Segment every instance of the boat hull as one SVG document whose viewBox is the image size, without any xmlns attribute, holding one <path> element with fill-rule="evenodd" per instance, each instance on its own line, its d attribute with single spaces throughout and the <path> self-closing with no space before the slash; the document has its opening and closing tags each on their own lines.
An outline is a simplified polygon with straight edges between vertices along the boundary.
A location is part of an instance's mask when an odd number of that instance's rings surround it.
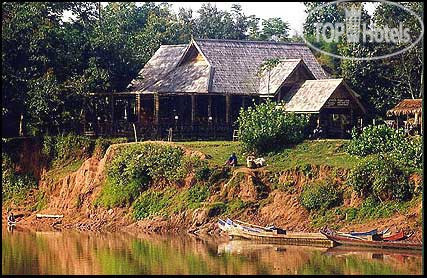
<svg viewBox="0 0 427 278">
<path fill-rule="evenodd" d="M 422 250 L 422 244 L 405 242 L 399 241 L 378 241 L 362 240 L 350 238 L 345 237 L 334 234 L 329 234 L 325 232 L 321 231 L 321 233 L 331 240 L 338 244 L 354 246 L 372 247 L 379 248 L 405 249 Z"/>
<path fill-rule="evenodd" d="M 248 231 L 243 231 L 234 228 L 229 230 L 228 233 L 231 239 L 242 239 L 273 243 L 277 243 L 293 245 L 303 245 L 312 246 L 327 247 L 331 247 L 335 246 L 334 242 L 323 236 L 321 234 L 315 233 L 276 234 L 272 234 L 256 233 Z"/>
</svg>

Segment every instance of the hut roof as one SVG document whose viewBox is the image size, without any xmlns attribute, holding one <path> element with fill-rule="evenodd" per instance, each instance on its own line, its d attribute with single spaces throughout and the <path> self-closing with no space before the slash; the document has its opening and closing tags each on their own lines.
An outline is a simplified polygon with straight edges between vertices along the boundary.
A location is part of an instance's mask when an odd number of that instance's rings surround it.
<svg viewBox="0 0 427 278">
<path fill-rule="evenodd" d="M 274 79 L 270 81 L 270 92 L 275 92 L 271 88 L 281 86 L 277 84 L 284 81 L 302 61 L 316 79 L 323 79 L 328 77 L 308 47 L 301 43 L 285 43 L 254 41 L 220 40 L 202 39 L 204 40 L 194 40 L 188 45 L 161 46 L 154 55 L 128 87 L 129 91 L 166 92 L 173 92 L 179 90 L 183 92 L 206 92 L 206 85 L 210 93 L 252 94 L 266 94 L 265 82 L 257 76 L 259 66 L 268 59 L 278 58 L 284 61 L 277 68 L 273 69 Z M 181 61 L 189 50 L 194 46 L 202 55 L 210 69 L 199 65 L 195 68 L 196 72 L 193 76 L 188 69 L 178 69 L 187 65 Z M 202 78 L 198 81 L 194 81 L 195 77 Z"/>
<path fill-rule="evenodd" d="M 346 90 L 350 97 L 354 100 L 363 113 L 365 109 L 358 100 L 355 94 L 345 83 L 342 78 L 340 79 L 307 80 L 305 82 L 294 85 L 287 94 L 285 94 L 283 99 L 286 103 L 284 107 L 285 111 L 290 112 L 298 112 L 315 113 L 319 112 L 331 96 L 332 96 L 339 86 L 343 86 Z"/>
<path fill-rule="evenodd" d="M 323 79 L 328 77 L 317 61 L 309 48 L 304 43 L 293 43 L 235 40 L 220 40 L 202 39 L 194 41 L 214 69 L 212 77 L 212 92 L 245 93 L 249 92 L 254 93 L 259 93 L 259 80 L 257 73 L 260 65 L 268 59 L 277 58 L 284 60 L 291 59 L 302 59 L 316 79 Z"/>
<path fill-rule="evenodd" d="M 161 45 L 159 49 L 155 53 L 140 71 L 137 77 L 126 87 L 130 91 L 138 91 L 147 87 L 153 84 L 159 80 L 178 64 L 179 60 L 176 58 L 182 56 L 187 46 L 185 43 L 180 45 Z"/>
<path fill-rule="evenodd" d="M 279 62 L 279 64 L 273 68 L 269 73 L 268 70 L 264 70 L 261 74 L 259 81 L 259 88 L 258 93 L 261 95 L 273 95 L 277 92 L 288 77 L 292 76 L 292 73 L 300 66 L 306 67 L 306 66 L 302 59 L 287 59 Z M 314 79 L 314 76 L 311 77 Z"/>
<path fill-rule="evenodd" d="M 387 115 L 390 116 L 394 115 L 396 116 L 420 113 L 422 112 L 422 99 L 404 99 L 394 107 L 394 108 L 387 111 Z"/>
</svg>

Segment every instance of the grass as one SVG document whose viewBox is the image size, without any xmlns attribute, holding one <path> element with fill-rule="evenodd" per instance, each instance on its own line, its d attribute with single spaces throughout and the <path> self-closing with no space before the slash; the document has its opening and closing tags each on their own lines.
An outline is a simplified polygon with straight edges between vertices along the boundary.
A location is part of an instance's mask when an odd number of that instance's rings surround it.
<svg viewBox="0 0 427 278">
<path fill-rule="evenodd" d="M 313 227 L 319 228 L 326 225 L 332 228 L 337 229 L 341 228 L 341 224 L 347 223 L 351 223 L 355 224 L 360 223 L 364 223 L 368 221 L 376 219 L 389 218 L 396 214 L 404 214 L 408 213 L 409 209 L 418 205 L 421 200 L 421 196 L 416 196 L 411 200 L 403 202 L 395 201 L 390 201 L 379 203 L 369 198 L 364 201 L 360 206 L 356 208 L 343 206 L 316 212 L 311 214 L 311 222 Z"/>
<path fill-rule="evenodd" d="M 349 140 L 321 140 L 311 141 L 307 140 L 302 143 L 295 146 L 283 149 L 281 152 L 274 153 L 270 153 L 264 156 L 267 162 L 267 169 L 274 172 L 292 168 L 309 164 L 320 165 L 328 165 L 330 166 L 349 169 L 356 165 L 359 160 L 356 156 L 349 155 L 344 151 L 344 146 Z M 238 158 L 239 167 L 243 167 L 246 163 L 246 159 L 241 150 L 239 142 L 221 141 L 200 141 L 198 142 L 181 142 L 177 144 L 190 149 L 202 152 L 213 157 L 208 160 L 211 166 L 221 166 L 228 158 L 235 151 Z"/>
<path fill-rule="evenodd" d="M 242 153 L 239 142 L 227 141 L 198 141 L 194 142 L 180 142 L 176 143 L 176 144 L 195 151 L 199 151 L 207 155 L 210 155 L 209 164 L 212 166 L 222 166 L 232 153 L 235 152 L 238 159 L 238 163 L 241 165 L 244 165 L 246 160 Z"/>
<path fill-rule="evenodd" d="M 52 168 L 51 170 L 47 172 L 47 177 L 52 179 L 55 181 L 57 181 L 63 178 L 69 174 L 73 172 L 78 170 L 82 165 L 84 161 L 84 159 L 79 159 L 81 160 L 76 160 L 65 163 L 66 164 L 59 167 Z"/>
</svg>

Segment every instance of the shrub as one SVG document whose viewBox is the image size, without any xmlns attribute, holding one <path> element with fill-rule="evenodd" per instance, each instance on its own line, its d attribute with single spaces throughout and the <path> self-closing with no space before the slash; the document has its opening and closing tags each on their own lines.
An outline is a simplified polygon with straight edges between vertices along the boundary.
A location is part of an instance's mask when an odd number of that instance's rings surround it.
<svg viewBox="0 0 427 278">
<path fill-rule="evenodd" d="M 199 181 L 206 181 L 208 180 L 210 176 L 212 171 L 209 167 L 208 162 L 205 160 L 200 159 L 198 156 L 184 156 L 182 162 L 182 169 L 183 173 L 181 174 L 185 175 L 191 172 L 195 172 L 195 178 Z"/>
<path fill-rule="evenodd" d="M 100 137 L 95 140 L 94 147 L 93 155 L 99 159 L 101 159 L 105 154 L 109 146 L 113 144 L 125 143 L 128 142 L 127 138 L 104 138 Z"/>
<path fill-rule="evenodd" d="M 101 194 L 97 203 L 110 207 L 128 205 L 139 196 L 142 191 L 148 187 L 150 181 L 163 178 L 169 181 L 176 181 L 182 178 L 182 166 L 183 150 L 178 147 L 166 145 L 152 144 L 137 144 L 127 146 L 117 153 L 116 157 L 107 165 L 107 181 L 101 192 Z"/>
<path fill-rule="evenodd" d="M 397 145 L 394 150 L 390 152 L 390 156 L 400 165 L 407 168 L 412 169 L 423 169 L 423 148 L 422 139 L 421 135 L 416 137 L 412 137 L 405 138 L 406 140 Z"/>
<path fill-rule="evenodd" d="M 138 220 L 148 217 L 148 216 L 162 214 L 165 208 L 169 207 L 170 203 L 170 197 L 176 192 L 172 191 L 158 192 L 149 190 L 145 192 L 135 201 L 132 212 L 135 219 Z"/>
<path fill-rule="evenodd" d="M 265 153 L 283 145 L 299 143 L 305 138 L 305 132 L 309 118 L 305 115 L 299 115 L 292 113 L 284 113 L 283 109 L 277 108 L 277 104 L 269 100 L 268 101 L 247 109 L 248 110 L 241 109 L 237 121 L 239 128 L 239 140 L 241 141 L 244 151 L 253 151 L 259 153 Z"/>
<path fill-rule="evenodd" d="M 90 138 L 84 136 L 76 135 L 71 133 L 66 135 L 52 136 L 43 136 L 43 142 L 42 153 L 44 154 L 48 161 L 52 162 L 53 165 L 58 165 L 72 159 L 80 159 L 84 157 L 89 156 L 92 152 L 94 144 Z"/>
<path fill-rule="evenodd" d="M 189 207 L 192 208 L 193 208 L 195 204 L 196 206 L 201 202 L 205 201 L 209 196 L 209 191 L 208 187 L 204 185 L 196 184 L 189 189 L 188 194 L 188 199 Z"/>
<path fill-rule="evenodd" d="M 301 194 L 299 199 L 302 206 L 309 210 L 327 209 L 340 204 L 342 201 L 342 192 L 336 188 L 338 186 L 330 181 L 322 181 L 306 186 Z"/>
<path fill-rule="evenodd" d="M 365 127 L 361 133 L 358 133 L 354 127 L 352 133 L 352 139 L 347 146 L 347 151 L 351 154 L 362 156 L 366 156 L 370 154 L 374 154 L 388 152 L 393 151 L 398 145 L 403 143 L 406 141 L 405 137 L 402 132 L 399 132 L 394 129 L 389 127 L 385 125 L 379 125 L 375 126 L 369 126 Z"/>
<path fill-rule="evenodd" d="M 372 195 L 383 201 L 386 200 L 405 200 L 411 197 L 413 192 L 412 184 L 409 180 L 409 175 L 402 167 L 402 166 L 389 155 L 385 154 L 380 154 L 376 155 L 372 155 L 365 158 L 360 162 L 356 166 L 351 172 L 349 178 L 349 183 L 358 194 L 363 197 L 368 197 Z"/>
<path fill-rule="evenodd" d="M 2 160 L 2 201 L 6 201 L 12 199 L 18 202 L 24 199 L 28 191 L 32 188 L 37 188 L 37 182 L 34 176 L 30 174 L 18 174 L 14 172 L 13 166 L 10 165 L 8 159 L 9 160 L 5 154 L 1 154 L 3 155 Z"/>
<path fill-rule="evenodd" d="M 422 137 L 416 137 L 414 138 L 405 136 L 402 131 L 398 131 L 385 125 L 379 125 L 377 126 L 371 126 L 365 127 L 359 135 L 355 129 L 352 130 L 352 139 L 347 146 L 347 151 L 351 154 L 362 156 L 366 156 L 371 154 L 388 153 L 403 166 L 410 168 L 422 169 L 422 157 L 423 153 L 422 148 Z"/>
</svg>

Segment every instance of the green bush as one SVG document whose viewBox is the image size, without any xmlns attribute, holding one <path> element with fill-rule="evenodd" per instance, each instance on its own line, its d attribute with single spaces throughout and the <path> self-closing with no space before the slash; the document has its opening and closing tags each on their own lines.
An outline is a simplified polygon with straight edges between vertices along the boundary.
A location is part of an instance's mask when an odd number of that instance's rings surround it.
<svg viewBox="0 0 427 278">
<path fill-rule="evenodd" d="M 15 173 L 14 169 L 14 165 L 10 157 L 4 153 L 2 153 L 2 202 L 12 199 L 18 202 L 23 200 L 25 197 L 27 192 L 32 188 L 37 188 L 37 182 L 34 176 L 30 174 L 19 174 Z"/>
<path fill-rule="evenodd" d="M 349 183 L 358 194 L 363 197 L 368 197 L 372 195 L 381 200 L 406 200 L 412 197 L 413 191 L 413 186 L 409 181 L 409 175 L 400 164 L 389 155 L 385 154 L 378 154 L 369 156 L 360 161 L 351 172 L 349 178 Z"/>
<path fill-rule="evenodd" d="M 310 184 L 305 187 L 299 198 L 299 200 L 302 206 L 309 210 L 313 210 L 326 209 L 339 205 L 342 201 L 342 192 L 337 189 L 337 185 L 330 181 L 321 181 L 313 184 Z"/>
<path fill-rule="evenodd" d="M 71 133 L 66 135 L 52 136 L 43 136 L 43 142 L 42 153 L 45 155 L 46 159 L 54 165 L 58 165 L 71 160 L 77 160 L 91 155 L 93 151 L 94 143 L 89 137 L 82 136 Z"/>
<path fill-rule="evenodd" d="M 109 207 L 130 205 L 140 194 L 144 190 L 148 188 L 150 181 L 160 179 L 164 179 L 168 181 L 177 181 L 183 178 L 182 159 L 183 161 L 183 150 L 179 147 L 167 145 L 153 144 L 135 144 L 126 146 L 117 152 L 115 157 L 107 166 L 107 181 L 101 192 L 100 196 L 96 203 Z"/>
<path fill-rule="evenodd" d="M 267 102 L 247 108 L 247 110 L 241 109 L 237 121 L 239 128 L 239 140 L 241 141 L 244 151 L 253 151 L 259 153 L 263 153 L 274 150 L 274 149 L 282 146 L 301 142 L 305 137 L 305 132 L 308 125 L 309 117 L 305 115 L 290 113 L 286 113 L 281 109 L 277 107 L 277 103 L 268 100 Z"/>
<path fill-rule="evenodd" d="M 94 147 L 93 156 L 97 157 L 98 159 L 102 159 L 102 158 L 105 154 L 109 146 L 113 144 L 127 143 L 128 142 L 127 138 L 104 138 L 100 137 L 95 140 Z"/>
<path fill-rule="evenodd" d="M 347 151 L 351 154 L 362 156 L 366 156 L 371 154 L 388 153 L 403 166 L 413 168 L 422 169 L 422 157 L 423 153 L 422 148 L 422 137 L 416 137 L 414 138 L 405 136 L 402 130 L 398 131 L 385 125 L 379 125 L 377 126 L 371 126 L 365 127 L 361 133 L 357 133 L 356 129 L 352 129 L 352 139 L 347 146 Z"/>
<path fill-rule="evenodd" d="M 184 156 L 182 162 L 182 174 L 185 175 L 191 172 L 194 172 L 196 180 L 201 181 L 206 181 L 208 180 L 210 176 L 212 171 L 209 166 L 208 162 L 205 160 L 200 159 L 198 156 Z"/>
<path fill-rule="evenodd" d="M 370 154 L 374 154 L 388 152 L 392 151 L 400 144 L 406 141 L 404 134 L 401 132 L 396 131 L 396 130 L 385 125 L 375 125 L 365 127 L 361 133 L 358 133 L 354 127 L 352 133 L 352 138 L 350 142 L 347 146 L 347 151 L 351 154 L 362 156 L 366 156 Z"/>
<path fill-rule="evenodd" d="M 189 207 L 191 208 L 195 207 L 194 204 L 197 206 L 199 203 L 205 201 L 209 196 L 209 191 L 208 187 L 204 185 L 196 184 L 189 189 L 188 194 L 188 203 L 190 204 Z"/>
<path fill-rule="evenodd" d="M 170 204 L 170 200 L 175 191 L 167 191 L 163 192 L 153 191 L 149 190 L 141 194 L 141 195 L 135 202 L 132 209 L 133 217 L 138 220 L 145 218 L 152 215 L 166 214 L 165 210 Z"/>
</svg>

